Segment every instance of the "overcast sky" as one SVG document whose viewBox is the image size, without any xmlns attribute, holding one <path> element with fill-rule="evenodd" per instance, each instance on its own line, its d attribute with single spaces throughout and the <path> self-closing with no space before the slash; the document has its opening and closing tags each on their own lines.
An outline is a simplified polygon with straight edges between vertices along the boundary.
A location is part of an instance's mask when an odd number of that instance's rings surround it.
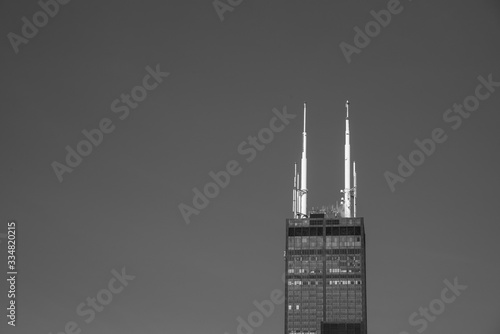
<svg viewBox="0 0 500 334">
<path fill-rule="evenodd" d="M 309 206 L 332 204 L 339 200 L 343 181 L 345 99 L 351 102 L 351 146 L 358 173 L 358 213 L 365 218 L 367 249 L 368 327 L 370 334 L 416 333 L 421 326 L 410 326 L 409 316 L 439 297 L 447 279 L 468 287 L 425 329 L 425 333 L 500 333 L 500 311 L 498 222 L 500 87 L 480 87 L 481 101 L 467 117 L 446 111 L 475 93 L 481 77 L 500 83 L 500 4 L 497 0 L 453 1 L 402 0 L 390 22 L 347 59 L 339 45 L 344 42 L 355 47 L 355 29 L 375 20 L 370 12 L 387 9 L 388 0 L 354 1 L 244 0 L 220 18 L 211 0 L 179 1 L 71 1 L 61 7 L 35 35 L 14 47 L 7 35 L 12 32 L 22 38 L 23 16 L 31 22 L 40 5 L 34 1 L 0 1 L 1 63 L 1 141 L 0 233 L 6 233 L 8 219 L 17 220 L 17 328 L 6 325 L 7 281 L 0 282 L 1 333 L 59 333 L 73 320 L 84 333 L 155 334 L 236 333 L 239 315 L 245 319 L 256 309 L 252 301 L 268 299 L 274 289 L 283 290 L 285 219 L 292 216 L 293 163 L 301 158 L 302 101 L 308 101 Z M 212 180 L 208 173 L 222 171 L 234 159 L 241 171 L 186 224 L 178 205 L 193 205 L 193 188 L 201 189 Z M 410 175 L 390 187 L 383 173 L 398 173 L 399 155 L 406 159 L 418 148 L 413 141 L 431 138 L 435 128 L 445 139 Z M 77 315 L 77 306 L 104 290 L 123 267 L 133 277 L 94 318 Z M 84 134 L 101 126 L 109 132 L 73 170 L 57 177 L 53 162 L 66 165 L 66 146 L 76 150 Z M 255 136 L 285 109 L 293 118 L 250 160 L 248 136 Z M 281 304 L 254 334 L 283 333 L 285 305 Z M 133 108 L 118 100 L 122 94 L 146 92 L 141 86 L 155 87 Z M 2 267 L 6 271 L 6 239 L 1 237 Z M 143 78 L 158 69 L 160 76 Z"/>
</svg>

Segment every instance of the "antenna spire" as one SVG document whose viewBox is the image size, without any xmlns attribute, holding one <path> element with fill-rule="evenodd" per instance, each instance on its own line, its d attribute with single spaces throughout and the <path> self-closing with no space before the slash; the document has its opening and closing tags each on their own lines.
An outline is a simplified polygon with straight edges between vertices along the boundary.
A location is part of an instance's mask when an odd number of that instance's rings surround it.
<svg viewBox="0 0 500 334">
<path fill-rule="evenodd" d="M 297 214 L 297 163 L 294 163 L 294 182 L 292 200 L 293 198 L 293 218 L 296 218 Z"/>
<path fill-rule="evenodd" d="M 301 183 L 300 188 L 300 213 L 302 217 L 307 217 L 307 144 L 306 123 L 306 119 L 307 109 L 306 102 L 304 102 L 304 113 L 303 136 L 303 147 L 301 161 L 301 170 L 300 168 L 301 175 L 300 179 Z"/>
<path fill-rule="evenodd" d="M 349 121 L 349 102 L 347 99 L 346 104 L 346 118 L 345 141 L 345 163 L 344 196 L 344 217 L 351 217 L 351 167 L 350 148 L 350 144 Z"/>
<path fill-rule="evenodd" d="M 357 182 L 356 165 L 354 160 L 353 162 L 353 197 L 352 195 L 353 201 L 353 209 L 354 207 L 353 216 L 356 217 L 357 217 Z"/>
</svg>

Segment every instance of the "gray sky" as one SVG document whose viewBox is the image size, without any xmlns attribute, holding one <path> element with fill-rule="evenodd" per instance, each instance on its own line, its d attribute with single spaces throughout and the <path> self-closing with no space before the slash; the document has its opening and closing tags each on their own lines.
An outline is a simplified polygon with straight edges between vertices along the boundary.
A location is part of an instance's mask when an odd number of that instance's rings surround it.
<svg viewBox="0 0 500 334">
<path fill-rule="evenodd" d="M 475 93 L 479 75 L 500 83 L 500 3 L 492 0 L 462 1 L 401 1 L 402 10 L 348 63 L 339 46 L 342 41 L 354 45 L 355 26 L 363 28 L 373 18 L 369 11 L 387 9 L 387 1 L 244 1 L 219 19 L 211 1 L 74 1 L 60 6 L 59 12 L 15 53 L 6 34 L 21 34 L 22 16 L 31 20 L 40 7 L 36 1 L 0 2 L 2 84 L 0 148 L 2 152 L 0 233 L 6 233 L 8 219 L 17 219 L 18 315 L 16 328 L 7 325 L 2 313 L 1 333 L 60 333 L 67 322 L 75 321 L 84 333 L 157 334 L 236 333 L 237 317 L 247 318 L 255 308 L 252 301 L 269 299 L 272 290 L 285 288 L 280 278 L 284 270 L 285 219 L 291 217 L 293 164 L 301 155 L 302 101 L 308 101 L 309 204 L 314 207 L 339 201 L 343 180 L 344 100 L 351 101 L 351 148 L 358 170 L 359 214 L 365 218 L 367 235 L 368 325 L 370 334 L 418 333 L 407 318 L 439 297 L 447 279 L 468 286 L 426 329 L 424 333 L 500 333 L 497 205 L 500 86 L 456 129 L 442 118 L 447 110 Z M 192 206 L 193 190 L 211 181 L 209 171 L 222 171 L 230 160 L 238 161 L 242 171 L 186 225 L 178 207 L 181 202 Z M 397 173 L 399 155 L 407 158 L 417 147 L 413 140 L 429 138 L 435 128 L 441 128 L 448 138 L 392 192 L 383 173 Z M 51 165 L 55 160 L 65 165 L 66 145 L 75 149 L 85 130 L 96 129 L 103 118 L 110 119 L 114 128 L 60 183 Z M 77 305 L 98 294 L 123 267 L 135 277 L 88 325 L 76 312 Z M 249 163 L 237 146 L 269 125 L 274 108 L 281 111 L 285 105 L 288 113 L 298 115 Z M 122 121 L 109 107 L 122 93 L 129 94 L 157 64 L 168 76 Z M 254 333 L 283 333 L 283 303 Z M 6 280 L 0 284 L 0 306 L 7 307 Z M 7 259 L 5 239 L 1 239 L 2 269 Z"/>
</svg>

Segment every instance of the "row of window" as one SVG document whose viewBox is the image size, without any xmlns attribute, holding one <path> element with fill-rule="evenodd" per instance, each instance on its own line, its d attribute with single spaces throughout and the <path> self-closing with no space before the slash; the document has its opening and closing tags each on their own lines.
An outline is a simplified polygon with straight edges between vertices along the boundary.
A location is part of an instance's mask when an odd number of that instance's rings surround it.
<svg viewBox="0 0 500 334">
<path fill-rule="evenodd" d="M 355 307 L 348 308 L 348 307 L 347 303 L 340 303 L 342 304 L 336 303 L 338 304 L 334 306 L 340 307 L 344 307 L 342 308 L 328 308 L 330 313 L 331 313 L 330 309 L 333 309 L 333 313 L 352 313 L 361 312 L 360 308 L 359 310 L 359 307 L 357 311 Z M 306 314 L 311 313 L 310 315 L 318 314 L 318 309 L 323 309 L 321 308 L 307 308 L 302 305 L 303 309 L 302 310 L 303 314 L 308 315 Z M 294 304 L 290 303 L 289 305 L 288 303 L 288 310 L 291 311 L 297 311 L 301 310 L 301 304 Z M 351 305 L 354 306 L 356 305 Z"/>
<path fill-rule="evenodd" d="M 324 264 L 328 269 L 333 268 L 339 268 L 356 267 L 360 267 L 361 263 L 360 259 L 351 260 L 347 261 L 346 260 L 340 261 L 328 261 Z M 288 261 L 288 268 L 323 268 L 323 262 L 317 261 L 304 261 Z"/>
<path fill-rule="evenodd" d="M 302 332 L 313 331 L 319 330 L 321 328 L 321 324 L 322 318 L 321 320 L 300 322 L 290 323 L 288 325 L 289 330 L 302 331 Z"/>
<path fill-rule="evenodd" d="M 350 266 L 354 266 L 354 264 L 361 264 L 361 256 L 338 256 L 336 257 L 331 257 L 331 259 L 327 259 L 326 264 L 327 267 Z M 316 257 L 312 257 L 309 260 L 306 256 L 305 259 L 301 260 L 297 259 L 291 259 L 287 262 L 290 267 L 297 266 L 305 266 L 309 265 L 316 266 L 322 266 L 324 262 L 321 258 Z"/>
<path fill-rule="evenodd" d="M 288 304 L 288 311 L 292 312 L 296 311 L 302 313 L 298 314 L 295 314 L 296 318 L 300 319 L 308 316 L 313 318 L 318 316 L 318 311 L 314 309 L 310 310 L 302 310 L 299 304 Z M 326 312 L 328 316 L 340 315 L 344 314 L 355 315 L 362 315 L 362 311 L 361 307 L 355 308 L 344 308 L 340 307 L 338 308 L 334 308 Z M 293 320 L 294 313 L 289 313 L 289 320 Z M 322 314 L 321 310 L 319 313 Z"/>
<path fill-rule="evenodd" d="M 328 280 L 326 285 L 357 285 L 362 284 L 362 280 Z M 302 281 L 304 280 L 289 280 L 287 285 L 317 285 L 321 284 L 319 280 L 311 280 L 313 281 L 308 280 Z"/>
<path fill-rule="evenodd" d="M 288 227 L 288 236 L 335 236 L 344 235 L 342 236 L 351 235 L 361 235 L 362 230 L 360 226 L 342 226 L 332 227 L 332 226 L 324 228 L 319 226 L 317 227 Z"/>
<path fill-rule="evenodd" d="M 358 304 L 362 302 L 363 298 L 362 294 L 356 295 L 351 293 L 349 297 L 341 297 L 338 295 L 328 295 L 326 299 L 327 308 L 331 307 L 335 307 L 341 304 L 353 305 Z M 292 296 L 288 296 L 290 297 L 286 300 L 290 303 L 297 303 L 302 305 L 306 308 L 321 308 L 323 305 L 323 298 L 306 297 Z"/>
<path fill-rule="evenodd" d="M 288 239 L 289 243 L 300 243 L 315 242 L 317 243 L 325 241 L 327 245 L 328 244 L 337 244 L 340 242 L 361 242 L 361 236 L 325 236 L 327 237 L 319 236 L 289 236 Z"/>
<path fill-rule="evenodd" d="M 323 249 L 323 244 L 319 243 L 315 243 L 303 244 L 305 243 L 297 244 L 293 244 L 289 243 L 288 245 L 288 249 L 291 250 L 313 249 Z M 327 250 L 331 249 L 342 248 L 351 247 L 355 247 L 360 248 L 361 246 L 362 245 L 358 242 L 344 242 L 346 243 L 341 242 L 343 243 L 333 244 L 327 244 L 326 247 Z"/>
<path fill-rule="evenodd" d="M 309 269 L 299 268 L 289 268 L 287 272 L 290 274 L 321 274 L 323 273 L 322 269 L 317 269 L 319 268 L 308 270 Z M 350 268 L 346 269 L 336 268 L 329 268 L 326 273 L 358 273 L 362 270 L 359 268 Z"/>
<path fill-rule="evenodd" d="M 296 268 L 297 269 L 291 268 L 289 268 L 287 272 L 290 274 L 321 274 L 323 273 L 322 269 L 318 268 L 319 266 L 317 268 L 313 269 Z"/>
<path fill-rule="evenodd" d="M 338 315 L 334 315 L 330 317 L 327 314 L 327 321 L 332 322 L 334 322 L 340 320 L 347 320 L 347 319 L 351 320 L 355 320 L 362 321 L 362 313 L 358 314 L 354 314 L 356 315 L 349 314 L 349 315 L 344 314 Z"/>
<path fill-rule="evenodd" d="M 324 258 L 323 256 L 290 256 L 289 258 L 289 262 L 293 262 L 316 261 L 323 262 Z M 361 260 L 361 257 L 358 255 L 351 255 L 353 256 L 347 255 L 342 255 L 338 256 L 327 256 L 326 259 L 328 261 L 332 261 L 336 262 L 341 261 L 352 261 Z"/>
<path fill-rule="evenodd" d="M 360 280 L 328 280 L 327 283 L 329 285 L 348 285 L 350 284 L 354 285 L 358 285 L 362 284 L 362 281 Z"/>
<path fill-rule="evenodd" d="M 311 277 L 311 279 L 305 279 L 298 275 L 294 274 L 287 278 L 287 284 L 293 288 L 295 285 L 299 285 L 302 290 L 302 286 L 323 286 L 323 276 L 317 277 Z M 330 280 L 349 280 L 347 281 L 356 280 L 360 280 L 362 275 L 356 274 L 326 274 L 326 283 Z M 303 283 L 295 283 L 296 281 L 300 281 Z M 295 282 L 291 284 L 290 282 Z M 328 285 L 328 283 L 324 284 Z"/>
<path fill-rule="evenodd" d="M 328 307 L 335 307 L 341 304 L 349 305 L 353 305 L 361 303 L 363 299 L 361 294 L 359 295 L 352 295 L 348 297 L 350 298 L 344 297 L 335 296 L 331 295 L 326 297 L 328 297 L 326 301 Z M 322 307 L 323 303 L 323 298 L 301 298 L 297 296 L 291 296 L 286 300 L 290 303 L 297 303 L 302 305 L 306 308 L 313 308 Z"/>
<path fill-rule="evenodd" d="M 339 293 L 333 294 L 335 293 L 327 293 L 326 297 L 327 306 L 330 305 L 336 306 L 339 303 L 344 303 L 353 304 L 358 302 L 356 301 L 361 301 L 363 297 L 362 293 L 357 294 L 354 292 L 350 292 L 349 296 L 345 295 L 340 295 Z M 291 304 L 291 302 L 299 303 L 313 307 L 323 305 L 323 294 L 319 295 L 294 295 L 296 296 L 290 295 L 288 296 L 288 300 Z"/>
<path fill-rule="evenodd" d="M 351 254 L 361 254 L 365 252 L 360 248 L 356 248 L 350 247 L 352 248 L 343 248 L 321 249 L 310 249 L 306 248 L 291 250 L 287 250 L 285 254 L 290 258 L 295 255 L 314 255 L 321 256 L 321 259 L 324 255 Z"/>
<path fill-rule="evenodd" d="M 294 314 L 288 314 L 288 322 L 289 324 L 294 323 L 301 322 L 305 325 L 308 321 L 309 323 L 310 324 L 316 322 L 321 322 L 323 319 L 322 311 L 320 315 L 304 314 L 301 315 L 296 313 Z"/>
<path fill-rule="evenodd" d="M 326 242 L 324 245 L 323 237 L 288 237 L 288 249 L 299 249 L 304 248 L 317 249 L 321 249 L 325 244 L 327 249 L 333 248 L 344 247 L 361 247 L 361 242 L 360 237 L 330 237 L 331 239 L 326 238 Z"/>
<path fill-rule="evenodd" d="M 327 294 L 326 298 L 327 306 L 333 305 L 334 306 L 339 303 L 343 303 L 354 304 L 357 300 L 362 301 L 362 293 L 357 294 L 353 292 L 348 295 L 350 296 L 345 295 L 333 294 Z M 323 303 L 323 298 L 315 298 L 315 296 L 291 296 L 291 294 L 288 299 L 291 304 L 292 302 L 299 303 L 308 307 L 312 307 L 321 306 Z"/>
<path fill-rule="evenodd" d="M 354 249 L 338 249 L 338 251 L 346 251 L 342 254 L 347 254 L 345 255 L 341 255 L 327 256 L 325 261 L 332 262 L 336 262 L 357 261 L 361 261 L 361 255 L 346 255 L 348 254 L 349 251 L 357 251 Z M 314 262 L 314 261 L 322 263 L 325 259 L 325 256 L 291 256 L 287 258 L 289 263 L 294 262 L 305 262 L 309 261 Z M 359 254 L 359 252 L 356 253 Z"/>
<path fill-rule="evenodd" d="M 290 323 L 289 321 L 288 326 L 291 331 L 293 329 L 297 331 L 307 331 L 316 330 L 320 328 L 322 319 L 311 321 L 313 320 Z"/>
<path fill-rule="evenodd" d="M 354 297 L 363 293 L 361 284 L 356 286 L 351 286 L 347 289 L 342 288 L 339 286 L 326 286 L 326 293 L 327 299 L 332 299 L 329 297 L 335 298 Z M 289 298 L 302 298 L 306 299 L 311 298 L 322 298 L 323 294 L 322 289 L 310 289 L 306 290 L 293 290 L 288 292 Z"/>
<path fill-rule="evenodd" d="M 335 305 L 327 305 L 327 312 L 341 313 L 347 313 L 345 311 L 350 311 L 348 313 L 362 312 L 362 301 L 357 299 L 356 303 L 335 303 Z M 320 305 L 314 305 L 308 308 L 304 305 L 300 303 L 291 303 L 287 306 L 289 311 L 301 311 L 303 315 L 307 316 L 308 314 L 313 315 L 315 314 L 318 315 L 322 314 L 323 307 Z"/>
<path fill-rule="evenodd" d="M 338 224 L 347 225 L 360 225 L 363 219 L 359 217 L 341 217 L 343 218 L 324 217 L 325 219 L 322 217 L 312 217 L 308 219 L 287 219 L 289 226 L 300 226 L 319 225 L 323 225 L 324 220 L 327 225 L 340 225 Z M 323 212 L 319 214 L 324 214 Z"/>
<path fill-rule="evenodd" d="M 346 305 L 354 307 L 357 304 L 361 304 L 363 300 L 361 295 L 357 296 L 353 296 L 349 298 L 338 298 L 338 296 L 329 298 L 327 298 L 326 305 L 328 309 Z M 323 298 L 314 300 L 301 298 L 288 298 L 287 302 L 291 304 L 301 304 L 303 308 L 310 309 L 321 309 L 323 305 Z"/>
</svg>

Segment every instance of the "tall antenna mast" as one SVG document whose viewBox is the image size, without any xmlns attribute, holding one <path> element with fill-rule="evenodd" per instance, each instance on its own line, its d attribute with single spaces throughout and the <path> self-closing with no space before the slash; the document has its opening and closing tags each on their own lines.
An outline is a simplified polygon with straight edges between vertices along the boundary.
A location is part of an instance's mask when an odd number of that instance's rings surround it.
<svg viewBox="0 0 500 334">
<path fill-rule="evenodd" d="M 307 146 L 306 123 L 306 102 L 304 102 L 304 113 L 303 136 L 303 146 L 301 162 L 301 187 L 300 191 L 301 193 L 301 197 L 300 212 L 303 217 L 307 217 L 307 150 Z"/>
<path fill-rule="evenodd" d="M 294 163 L 294 177 L 293 196 L 293 218 L 296 218 L 297 214 L 297 163 Z"/>
<path fill-rule="evenodd" d="M 349 122 L 349 101 L 346 101 L 346 119 L 345 142 L 345 171 L 344 202 L 344 217 L 351 217 L 351 173 L 350 166 L 351 168 L 350 149 L 350 145 Z"/>
<path fill-rule="evenodd" d="M 354 160 L 353 162 L 353 202 L 353 206 L 354 210 L 353 215 L 355 217 L 357 217 L 357 182 L 356 165 Z"/>
</svg>

